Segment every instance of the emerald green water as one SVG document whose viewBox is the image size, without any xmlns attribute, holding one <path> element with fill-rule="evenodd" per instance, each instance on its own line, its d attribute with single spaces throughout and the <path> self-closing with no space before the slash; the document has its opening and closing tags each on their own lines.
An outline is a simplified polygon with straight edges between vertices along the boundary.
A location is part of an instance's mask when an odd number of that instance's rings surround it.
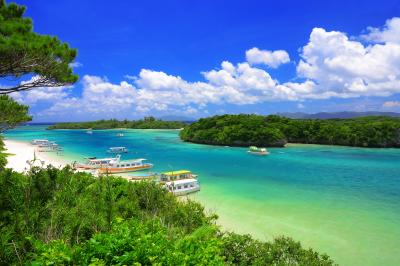
<svg viewBox="0 0 400 266">
<path fill-rule="evenodd" d="M 35 138 L 45 138 L 56 141 L 66 149 L 63 156 L 75 161 L 88 156 L 106 156 L 106 148 L 113 146 L 125 146 L 132 151 L 122 158 L 146 158 L 155 165 L 154 171 L 188 169 L 199 175 L 201 191 L 191 196 L 205 205 L 208 210 L 219 215 L 219 223 L 226 229 L 244 233 L 249 233 L 263 240 L 269 240 L 276 236 L 283 235 L 290 236 L 299 241 L 305 246 L 327 253 L 340 265 L 400 265 L 400 248 L 400 149 L 368 149 L 313 145 L 299 145 L 286 148 L 273 148 L 269 156 L 261 157 L 247 154 L 246 149 L 240 148 L 206 146 L 181 142 L 178 136 L 179 131 L 147 130 L 122 130 L 124 137 L 115 137 L 119 131 L 113 130 L 95 131 L 92 135 L 86 134 L 84 130 L 68 130 L 46 131 L 44 126 L 26 126 L 5 133 L 7 138 L 16 140 L 29 141 Z"/>
</svg>

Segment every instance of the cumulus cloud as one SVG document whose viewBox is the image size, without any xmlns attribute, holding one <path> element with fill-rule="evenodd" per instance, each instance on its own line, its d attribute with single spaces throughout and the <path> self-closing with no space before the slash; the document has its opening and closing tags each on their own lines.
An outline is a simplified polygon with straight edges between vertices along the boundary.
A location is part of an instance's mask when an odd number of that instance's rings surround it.
<svg viewBox="0 0 400 266">
<path fill-rule="evenodd" d="M 368 28 L 368 33 L 360 38 L 349 38 L 345 33 L 338 31 L 328 31 L 322 28 L 314 28 L 311 32 L 308 43 L 301 50 L 300 55 L 301 59 L 296 67 L 297 75 L 293 81 L 280 82 L 267 71 L 256 65 L 263 64 L 273 68 L 290 61 L 289 55 L 283 50 L 273 51 L 261 50 L 256 47 L 246 51 L 246 62 L 236 64 L 224 60 L 219 68 L 202 72 L 202 80 L 195 82 L 188 81 L 179 76 L 171 75 L 162 71 L 143 69 L 136 75 L 126 75 L 127 82 L 113 83 L 104 78 L 87 75 L 82 78 L 83 90 L 81 96 L 69 96 L 67 88 L 33 90 L 25 95 L 14 95 L 27 102 L 58 98 L 58 100 L 48 111 L 53 113 L 84 112 L 101 114 L 106 113 L 111 115 L 119 113 L 123 110 L 130 110 L 136 113 L 169 112 L 184 112 L 192 115 L 206 109 L 209 104 L 219 105 L 226 104 L 245 105 L 273 101 L 301 101 L 307 99 L 349 98 L 363 96 L 388 96 L 400 92 L 400 43 L 398 39 L 400 28 L 399 17 L 387 21 L 383 28 Z M 361 41 L 368 39 L 368 43 Z"/>
<path fill-rule="evenodd" d="M 385 102 L 384 102 L 382 106 L 385 108 L 393 108 L 400 107 L 400 101 L 387 101 Z"/>
<path fill-rule="evenodd" d="M 282 64 L 290 62 L 289 54 L 286 51 L 282 50 L 271 51 L 267 50 L 260 50 L 256 47 L 255 47 L 246 51 L 246 58 L 247 62 L 253 65 L 260 64 L 264 64 L 272 68 L 276 68 L 280 66 Z"/>
<path fill-rule="evenodd" d="M 345 98 L 363 96 L 387 96 L 400 91 L 400 44 L 389 42 L 381 44 L 365 45 L 357 41 L 350 40 L 346 34 L 338 31 L 327 31 L 321 28 L 314 28 L 310 36 L 309 43 L 303 47 L 301 55 L 302 59 L 297 66 L 297 70 L 298 76 L 310 81 L 314 82 L 314 86 L 308 95 L 302 95 L 308 98 L 321 98 L 340 97 Z"/>
<path fill-rule="evenodd" d="M 369 27 L 367 28 L 368 32 L 369 33 L 361 36 L 361 37 L 368 41 L 384 43 L 391 42 L 395 43 L 400 44 L 400 18 L 398 17 L 394 17 L 394 18 L 387 20 L 384 27 L 383 28 Z"/>
</svg>

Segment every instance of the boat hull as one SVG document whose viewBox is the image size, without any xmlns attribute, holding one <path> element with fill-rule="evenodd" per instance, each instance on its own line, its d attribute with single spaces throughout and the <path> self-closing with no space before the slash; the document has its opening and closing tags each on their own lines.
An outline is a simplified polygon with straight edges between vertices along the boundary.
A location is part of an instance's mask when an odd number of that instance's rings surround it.
<svg viewBox="0 0 400 266">
<path fill-rule="evenodd" d="M 199 186 L 197 187 L 196 187 L 185 189 L 178 190 L 172 191 L 173 194 L 177 196 L 181 196 L 193 193 L 200 191 L 200 186 Z"/>
</svg>

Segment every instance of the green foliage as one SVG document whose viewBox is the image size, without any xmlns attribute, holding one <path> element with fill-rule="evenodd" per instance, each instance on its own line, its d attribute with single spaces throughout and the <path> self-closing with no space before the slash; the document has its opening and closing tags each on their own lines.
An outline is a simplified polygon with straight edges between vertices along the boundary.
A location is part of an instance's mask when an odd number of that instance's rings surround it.
<svg viewBox="0 0 400 266">
<path fill-rule="evenodd" d="M 41 265 L 213 265 L 235 264 L 242 265 L 261 264 L 285 265 L 331 265 L 332 263 L 327 256 L 322 256 L 311 250 L 304 250 L 298 243 L 286 238 L 278 239 L 271 243 L 257 241 L 248 236 L 243 236 L 231 233 L 223 234 L 215 224 L 215 216 L 205 215 L 204 208 L 196 202 L 179 200 L 156 183 L 150 182 L 130 182 L 121 178 L 104 176 L 96 178 L 86 173 L 76 173 L 68 167 L 59 170 L 52 167 L 43 169 L 34 167 L 26 174 L 16 173 L 9 169 L 0 170 L 0 265 L 26 264 Z"/>
<path fill-rule="evenodd" d="M 29 121 L 32 119 L 28 114 L 29 107 L 18 103 L 10 97 L 6 95 L 0 95 L 0 133 L 8 129 L 15 127 L 17 124 Z"/>
<path fill-rule="evenodd" d="M 61 42 L 58 38 L 45 35 L 41 35 L 33 32 L 32 20 L 23 16 L 26 7 L 12 3 L 7 5 L 4 0 L 0 0 L 0 78 L 18 78 L 27 75 L 37 75 L 36 78 L 28 82 L 11 87 L 1 88 L 0 94 L 29 89 L 36 87 L 48 87 L 61 86 L 77 82 L 78 76 L 73 73 L 70 65 L 74 60 L 77 54 L 77 50 L 69 48 L 68 44 Z"/>
<path fill-rule="evenodd" d="M 115 119 L 107 120 L 102 120 L 87 122 L 63 123 L 59 123 L 48 127 L 48 129 L 87 129 L 91 128 L 96 130 L 97 129 L 114 129 L 119 128 L 142 129 L 176 129 L 183 128 L 186 124 L 180 121 L 168 121 L 158 120 L 153 117 L 146 117 L 142 120 L 138 120 L 130 121 L 126 120 L 120 121 Z"/>
<path fill-rule="evenodd" d="M 273 115 L 269 116 L 247 115 L 224 115 L 201 119 L 197 122 L 187 126 L 181 131 L 180 136 L 182 140 L 199 143 L 218 145 L 245 146 L 283 146 L 286 142 L 353 146 L 364 147 L 400 147 L 400 119 L 388 117 L 366 117 L 350 119 L 336 119 L 322 120 L 300 119 L 291 119 Z"/>
</svg>

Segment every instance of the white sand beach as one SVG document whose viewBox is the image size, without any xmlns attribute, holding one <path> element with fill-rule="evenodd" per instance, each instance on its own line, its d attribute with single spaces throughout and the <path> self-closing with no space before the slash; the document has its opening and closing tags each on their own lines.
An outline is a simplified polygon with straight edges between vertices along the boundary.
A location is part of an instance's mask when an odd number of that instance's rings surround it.
<svg viewBox="0 0 400 266">
<path fill-rule="evenodd" d="M 32 161 L 36 154 L 36 158 L 43 162 L 44 166 L 50 165 L 50 164 L 56 167 L 62 167 L 70 163 L 60 155 L 54 154 L 55 153 L 37 152 L 36 147 L 26 142 L 5 139 L 4 142 L 7 151 L 6 152 L 10 154 L 7 158 L 8 163 L 6 167 L 14 170 L 18 172 L 23 172 L 30 167 L 29 166 L 28 161 Z M 41 165 L 41 162 L 37 161 L 34 165 Z"/>
</svg>

